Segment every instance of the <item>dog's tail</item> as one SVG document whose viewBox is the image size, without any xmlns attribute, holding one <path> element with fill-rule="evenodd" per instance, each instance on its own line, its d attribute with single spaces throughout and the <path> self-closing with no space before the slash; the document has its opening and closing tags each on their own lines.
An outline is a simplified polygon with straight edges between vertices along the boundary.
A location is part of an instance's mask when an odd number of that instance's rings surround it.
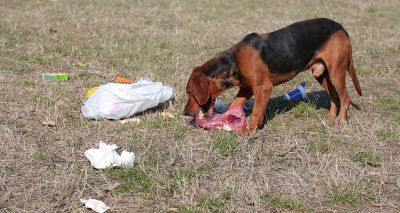
<svg viewBox="0 0 400 213">
<path fill-rule="evenodd" d="M 349 64 L 348 68 L 348 72 L 353 82 L 357 92 L 360 96 L 362 96 L 362 92 L 358 79 L 356 75 L 354 66 L 353 64 L 352 53 L 350 52 Z"/>
</svg>

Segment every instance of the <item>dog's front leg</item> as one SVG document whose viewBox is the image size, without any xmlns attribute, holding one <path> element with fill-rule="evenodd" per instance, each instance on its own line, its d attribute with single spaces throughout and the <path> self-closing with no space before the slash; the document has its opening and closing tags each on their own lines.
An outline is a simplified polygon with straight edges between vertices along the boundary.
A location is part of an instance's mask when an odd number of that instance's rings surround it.
<svg viewBox="0 0 400 213">
<path fill-rule="evenodd" d="M 253 110 L 251 116 L 250 126 L 249 127 L 251 132 L 255 132 L 257 129 L 262 123 L 263 122 L 266 109 L 269 100 L 273 85 L 271 84 L 273 83 L 267 83 L 269 84 L 264 84 L 257 87 L 255 92 L 254 105 Z"/>
<path fill-rule="evenodd" d="M 238 106 L 242 106 L 250 99 L 253 94 L 249 89 L 242 87 L 240 87 L 239 91 L 234 100 L 230 105 L 230 109 Z"/>
</svg>

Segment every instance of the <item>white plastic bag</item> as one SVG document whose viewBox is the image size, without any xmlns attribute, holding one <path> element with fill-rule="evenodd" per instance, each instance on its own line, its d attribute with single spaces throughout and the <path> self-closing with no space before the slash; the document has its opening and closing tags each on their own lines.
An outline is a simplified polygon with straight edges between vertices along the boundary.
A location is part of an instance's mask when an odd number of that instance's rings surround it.
<svg viewBox="0 0 400 213">
<path fill-rule="evenodd" d="M 173 88 L 165 86 L 160 82 L 152 82 L 150 78 L 144 77 L 146 78 L 140 78 L 138 82 L 131 84 L 108 83 L 99 87 L 84 103 L 81 108 L 81 112 L 84 117 L 91 119 L 98 119 L 102 118 L 111 119 L 119 119 L 131 116 L 137 113 L 144 111 L 168 100 L 173 96 Z"/>
</svg>

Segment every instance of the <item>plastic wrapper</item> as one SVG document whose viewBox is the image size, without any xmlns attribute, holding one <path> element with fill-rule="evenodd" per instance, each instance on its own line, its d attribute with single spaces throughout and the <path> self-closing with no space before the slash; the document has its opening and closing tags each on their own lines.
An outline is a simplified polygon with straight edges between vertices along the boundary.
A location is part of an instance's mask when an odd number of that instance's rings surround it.
<svg viewBox="0 0 400 213">
<path fill-rule="evenodd" d="M 195 115 L 195 121 L 196 125 L 205 129 L 221 129 L 229 131 L 233 130 L 236 131 L 240 131 L 246 129 L 247 126 L 245 114 L 241 105 L 237 107 L 233 108 L 226 111 L 225 113 L 221 114 L 215 113 L 211 116 L 210 117 L 206 117 L 202 111 L 198 110 Z"/>
<path fill-rule="evenodd" d="M 139 113 L 165 102 L 171 98 L 173 94 L 173 90 L 171 87 L 165 86 L 160 82 L 154 82 L 147 78 L 140 78 L 138 82 L 131 84 L 109 83 L 101 86 L 90 95 L 81 107 L 81 112 L 84 117 L 91 119 L 99 119 L 103 118 L 110 119 L 119 119 L 129 117 L 137 113 Z"/>
</svg>

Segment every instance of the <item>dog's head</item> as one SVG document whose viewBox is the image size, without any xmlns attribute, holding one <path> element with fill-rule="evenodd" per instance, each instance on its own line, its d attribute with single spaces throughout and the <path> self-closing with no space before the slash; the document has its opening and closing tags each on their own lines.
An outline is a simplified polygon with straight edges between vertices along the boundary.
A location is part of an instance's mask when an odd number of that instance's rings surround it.
<svg viewBox="0 0 400 213">
<path fill-rule="evenodd" d="M 184 115 L 193 115 L 200 107 L 208 115 L 212 114 L 216 98 L 223 92 L 228 89 L 239 84 L 238 74 L 233 61 L 226 56 L 222 57 L 216 57 L 210 60 L 203 65 L 194 69 L 191 74 L 188 80 L 186 88 L 186 92 L 188 96 L 188 100 L 184 110 Z"/>
</svg>

